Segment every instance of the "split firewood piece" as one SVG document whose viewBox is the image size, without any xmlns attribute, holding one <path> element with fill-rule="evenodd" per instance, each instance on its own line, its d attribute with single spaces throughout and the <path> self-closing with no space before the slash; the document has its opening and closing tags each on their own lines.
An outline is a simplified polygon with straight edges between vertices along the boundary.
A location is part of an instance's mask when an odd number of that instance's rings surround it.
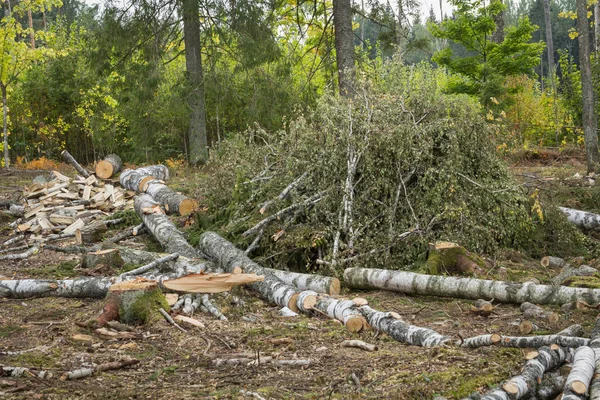
<svg viewBox="0 0 600 400">
<path fill-rule="evenodd" d="M 320 296 L 313 308 L 324 314 L 343 323 L 350 332 L 356 333 L 369 328 L 369 324 L 366 317 L 359 311 L 359 307 L 364 304 L 363 299 L 358 298 L 357 301 L 342 299 L 336 299 L 326 296 Z"/>
<path fill-rule="evenodd" d="M 79 379 L 91 376 L 95 374 L 95 373 L 119 369 L 135 365 L 140 361 L 136 359 L 126 358 L 121 360 L 97 365 L 93 367 L 89 368 L 82 368 L 70 371 L 61 376 L 60 380 L 72 380 Z"/>
<path fill-rule="evenodd" d="M 110 154 L 102 160 L 97 163 L 95 170 L 97 176 L 103 179 L 108 179 L 119 172 L 122 169 L 123 165 L 121 158 L 117 155 L 113 154 Z"/>
<path fill-rule="evenodd" d="M 280 201 L 285 199 L 289 195 L 291 191 L 295 189 L 298 185 L 308 174 L 308 172 L 304 172 L 303 174 L 291 183 L 285 188 L 282 191 L 277 197 L 271 200 L 267 201 L 263 203 L 259 206 L 259 211 L 262 215 L 266 212 L 270 205 L 271 205 L 276 201 Z"/>
<path fill-rule="evenodd" d="M 576 348 L 589 345 L 590 339 L 579 337 L 572 337 L 560 335 L 544 335 L 523 337 L 503 336 L 496 334 L 487 334 L 466 339 L 461 343 L 457 343 L 463 347 L 469 347 L 473 348 L 494 345 L 503 347 L 522 348 L 538 348 L 546 346 L 556 345 L 566 347 Z"/>
<path fill-rule="evenodd" d="M 594 350 L 587 346 L 582 346 L 577 349 L 573 358 L 572 368 L 567 378 L 562 398 L 566 400 L 583 399 L 587 397 L 588 389 L 594 373 L 595 367 L 595 355 Z"/>
<path fill-rule="evenodd" d="M 134 332 L 126 331 L 118 331 L 109 329 L 102 327 L 104 328 L 98 328 L 93 331 L 101 338 L 111 340 L 115 339 L 120 340 L 138 340 L 143 338 L 142 334 Z"/>
<path fill-rule="evenodd" d="M 368 323 L 375 329 L 385 333 L 392 338 L 400 342 L 412 345 L 427 347 L 434 347 L 443 345 L 451 339 L 430 329 L 415 326 L 408 324 L 401 320 L 400 316 L 396 313 L 390 312 L 382 312 L 372 309 L 367 305 L 359 307 L 359 309 L 367 319 Z"/>
<path fill-rule="evenodd" d="M 551 280 L 552 284 L 556 285 L 560 285 L 562 283 L 567 279 L 576 276 L 593 276 L 599 274 L 597 269 L 587 265 L 583 265 L 579 267 L 575 268 L 567 264 L 561 271 L 560 273 Z"/>
<path fill-rule="evenodd" d="M 208 294 L 204 294 L 202 297 L 201 301 L 203 306 L 205 307 L 208 312 L 216 318 L 222 321 L 228 321 L 228 318 L 224 315 L 221 312 L 212 302 L 209 297 Z"/>
<path fill-rule="evenodd" d="M 517 303 L 530 302 L 536 304 L 564 304 L 579 300 L 590 301 L 600 304 L 600 289 L 593 289 L 547 285 L 535 284 L 531 282 L 520 283 L 459 277 L 436 276 L 403 271 L 360 268 L 347 268 L 344 273 L 344 281 L 347 287 L 355 289 L 381 289 L 395 291 L 407 294 L 442 296 L 459 298 L 484 299 L 507 303 Z"/>
<path fill-rule="evenodd" d="M 94 243 L 101 241 L 103 236 L 108 230 L 107 224 L 103 221 L 98 221 L 82 228 L 76 230 L 75 233 L 76 242 L 78 245 Z"/>
<path fill-rule="evenodd" d="M 590 230 L 600 230 L 600 215 L 592 213 L 574 209 L 563 207 L 558 207 L 563 214 L 567 215 L 567 220 L 575 225 L 581 229 Z"/>
<path fill-rule="evenodd" d="M 145 324 L 155 318 L 160 307 L 169 307 L 156 281 L 134 280 L 136 281 L 126 281 L 113 284 L 110 288 L 102 314 L 97 318 L 98 326 L 102 327 L 109 321 L 118 320 L 123 323 L 128 324 Z"/>
<path fill-rule="evenodd" d="M 159 204 L 148 194 L 140 194 L 134 198 L 134 205 L 135 211 L 155 238 L 168 253 L 177 253 L 185 257 L 194 258 L 199 257 L 199 253 L 189 244 L 181 232 L 175 227 L 162 210 Z M 152 210 L 150 214 L 145 211 Z"/>
<path fill-rule="evenodd" d="M 147 181 L 143 186 L 142 191 L 150 195 L 159 203 L 164 206 L 165 210 L 170 214 L 175 214 L 177 213 L 183 216 L 187 216 L 193 212 L 198 208 L 198 203 L 197 201 L 182 194 L 175 192 L 161 181 L 155 180 Z"/>
<path fill-rule="evenodd" d="M 539 355 L 535 358 L 528 361 L 522 370 L 520 375 L 511 378 L 502 385 L 502 389 L 509 394 L 511 399 L 520 399 L 529 394 L 535 393 L 538 383 L 542 378 L 544 373 L 553 369 L 565 362 L 569 354 L 568 352 L 561 348 L 554 350 L 546 346 L 538 349 Z"/>
<path fill-rule="evenodd" d="M 118 268 L 123 267 L 124 263 L 121 257 L 118 249 L 104 249 L 85 253 L 82 259 L 82 268 L 93 268 L 101 264 L 110 267 L 114 268 Z"/>
<path fill-rule="evenodd" d="M 0 260 L 20 260 L 25 259 L 29 257 L 38 253 L 39 251 L 39 247 L 37 246 L 33 246 L 29 248 L 24 252 L 15 254 L 9 254 L 2 256 L 0 256 Z"/>
<path fill-rule="evenodd" d="M 176 279 L 163 282 L 164 286 L 171 290 L 179 292 L 196 293 L 217 293 L 229 291 L 236 285 L 241 285 L 264 281 L 264 276 L 259 276 L 253 273 L 252 274 L 208 273 L 202 273 L 198 274 L 192 274 Z"/>
<path fill-rule="evenodd" d="M 155 180 L 167 181 L 169 177 L 169 172 L 167 167 L 161 164 L 157 165 L 142 167 L 135 170 L 128 169 L 123 171 L 120 175 L 120 183 L 123 188 L 137 192 L 144 192 L 143 187 L 148 181 Z"/>
<path fill-rule="evenodd" d="M 371 352 L 376 351 L 378 350 L 378 346 L 359 340 L 345 340 L 342 344 L 343 347 L 349 347 L 358 348 L 367 351 Z"/>
<path fill-rule="evenodd" d="M 128 276 L 140 275 L 146 272 L 156 268 L 164 264 L 179 258 L 179 253 L 174 253 L 169 255 L 165 256 L 153 261 L 148 264 L 124 273 L 123 273 L 118 277 L 122 278 Z"/>
<path fill-rule="evenodd" d="M 482 299 L 478 299 L 473 305 L 470 310 L 471 313 L 482 316 L 486 317 L 492 314 L 494 308 L 491 302 Z"/>
<path fill-rule="evenodd" d="M 452 275 L 467 275 L 482 271 L 482 269 L 485 265 L 485 261 L 480 257 L 468 251 L 463 247 L 455 243 L 447 242 L 437 242 L 434 244 L 430 242 L 429 249 L 429 255 L 424 267 L 427 272 L 433 275 L 445 273 Z"/>
<path fill-rule="evenodd" d="M 260 296 L 268 301 L 281 307 L 287 307 L 296 312 L 300 311 L 295 303 L 298 296 L 297 289 L 280 281 L 278 278 L 254 262 L 245 255 L 243 251 L 237 248 L 231 243 L 214 232 L 204 232 L 200 238 L 198 246 L 200 250 L 227 272 L 233 272 L 235 267 L 240 267 L 247 273 L 252 273 L 265 277 L 263 281 L 253 283 L 249 286 L 261 295 Z"/>
<path fill-rule="evenodd" d="M 81 176 L 87 178 L 90 176 L 89 172 L 82 167 L 73 157 L 67 150 L 63 150 L 61 154 L 65 161 L 73 166 Z"/>
<path fill-rule="evenodd" d="M 561 258 L 557 257 L 550 256 L 546 256 L 541 259 L 541 265 L 545 267 L 556 268 L 562 268 L 567 264 L 565 260 Z"/>
<path fill-rule="evenodd" d="M 189 317 L 182 315 L 176 315 L 173 319 L 199 328 L 205 328 L 205 325 L 200 321 L 194 318 Z"/>
<path fill-rule="evenodd" d="M 528 320 L 523 320 L 519 325 L 519 332 L 522 334 L 526 335 L 539 330 L 539 327 L 530 321 Z"/>
<path fill-rule="evenodd" d="M 546 321 L 552 324 L 557 323 L 560 319 L 560 315 L 554 312 L 547 311 L 540 307 L 534 304 L 527 302 L 521 303 L 520 309 L 523 314 L 523 317 L 527 319 L 542 320 Z"/>
</svg>

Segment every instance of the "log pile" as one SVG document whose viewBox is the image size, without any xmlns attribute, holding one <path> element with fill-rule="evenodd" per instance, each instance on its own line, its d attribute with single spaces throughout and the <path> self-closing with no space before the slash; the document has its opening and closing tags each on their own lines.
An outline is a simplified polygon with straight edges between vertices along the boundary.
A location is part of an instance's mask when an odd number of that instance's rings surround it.
<svg viewBox="0 0 600 400">
<path fill-rule="evenodd" d="M 23 190 L 24 203 L 21 218 L 15 229 L 18 234 L 29 233 L 36 235 L 33 239 L 40 239 L 44 236 L 54 233 L 73 234 L 83 229 L 93 221 L 107 216 L 114 212 L 133 208 L 133 193 L 116 186 L 98 181 L 94 174 L 86 178 L 78 176 L 73 180 L 57 171 L 53 171 L 53 179 L 44 183 L 34 183 Z"/>
</svg>

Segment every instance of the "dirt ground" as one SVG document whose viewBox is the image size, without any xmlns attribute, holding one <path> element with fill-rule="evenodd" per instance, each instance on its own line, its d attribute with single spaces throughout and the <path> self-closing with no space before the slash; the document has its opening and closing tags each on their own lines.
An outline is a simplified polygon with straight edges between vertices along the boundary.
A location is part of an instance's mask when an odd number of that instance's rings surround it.
<svg viewBox="0 0 600 400">
<path fill-rule="evenodd" d="M 397 398 L 402 399 L 430 399 L 439 395 L 449 398 L 461 398 L 477 390 L 485 390 L 518 373 L 525 362 L 521 350 L 493 347 L 470 350 L 452 346 L 430 349 L 401 344 L 384 335 L 372 331 L 352 335 L 340 324 L 325 317 L 280 317 L 277 309 L 257 299 L 243 288 L 236 288 L 233 293 L 244 300 L 245 305 L 231 305 L 229 294 L 215 297 L 229 321 L 223 322 L 201 313 L 194 315 L 207 327 L 190 329 L 185 334 L 161 319 L 136 330 L 144 336 L 139 340 L 105 340 L 74 324 L 97 316 L 103 308 L 102 300 L 49 298 L 21 300 L 0 299 L 0 365 L 26 367 L 60 372 L 130 357 L 140 360 L 139 364 L 130 368 L 106 372 L 76 381 L 0 378 L 0 397 L 26 399 L 132 399 L 245 398 L 241 391 L 253 392 L 248 398 L 301 399 Z M 519 311 L 517 306 L 500 304 L 488 319 L 470 314 L 471 301 L 443 298 L 409 296 L 381 291 L 348 293 L 347 295 L 364 297 L 375 309 L 398 312 L 408 323 L 430 328 L 456 339 L 487 333 L 518 334 Z M 44 250 L 24 261 L 0 261 L 0 279 L 77 277 L 82 273 L 77 267 L 79 256 Z M 489 273 L 499 279 L 523 281 L 533 277 L 545 283 L 559 271 L 542 269 L 538 260 L 530 260 L 513 251 L 505 251 L 492 265 Z M 557 324 L 543 327 L 543 333 L 555 332 L 575 323 L 579 323 L 590 333 L 597 310 L 576 311 L 566 316 L 558 308 L 546 307 L 560 313 L 561 319 Z M 0 174 L 0 201 L 11 196 L 35 175 L 32 171 Z M 212 360 L 229 356 L 244 352 L 257 360 L 256 366 L 215 366 Z M 259 362 L 265 355 L 286 359 L 310 359 L 310 365 L 302 367 L 279 367 Z M 378 345 L 379 350 L 374 352 L 342 347 L 341 342 L 352 337 Z M 515 168 L 517 174 L 539 174 L 546 167 L 538 165 Z M 140 237 L 128 243 L 142 248 L 156 246 L 149 237 Z M 47 347 L 15 356 L 5 356 L 1 352 L 31 349 L 43 345 Z M 5 220 L 0 226 L 0 242 L 10 237 Z M 583 173 L 583 166 L 571 165 L 565 174 Z M 93 341 L 77 340 L 76 334 L 91 334 Z"/>
</svg>

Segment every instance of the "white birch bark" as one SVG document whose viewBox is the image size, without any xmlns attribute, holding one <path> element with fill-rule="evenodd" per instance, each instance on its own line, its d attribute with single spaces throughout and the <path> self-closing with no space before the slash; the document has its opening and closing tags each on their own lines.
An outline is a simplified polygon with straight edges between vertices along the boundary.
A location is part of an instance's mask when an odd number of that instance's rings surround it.
<svg viewBox="0 0 600 400">
<path fill-rule="evenodd" d="M 208 294 L 204 294 L 201 299 L 201 303 L 208 311 L 208 312 L 216 318 L 222 321 L 226 321 L 228 320 L 226 316 L 222 314 L 220 310 L 216 307 L 213 304 L 210 300 Z"/>
<path fill-rule="evenodd" d="M 326 296 L 320 296 L 314 308 L 329 316 L 330 318 L 335 319 L 341 322 L 352 332 L 359 332 L 364 329 L 368 329 L 368 323 L 366 319 L 358 309 L 357 305 L 353 300 L 336 299 Z"/>
<path fill-rule="evenodd" d="M 306 274 L 288 271 L 266 268 L 266 270 L 274 274 L 278 279 L 287 284 L 294 286 L 300 290 L 310 290 L 319 293 L 334 295 L 338 295 L 341 287 L 339 279 L 334 277 L 312 274 Z"/>
<path fill-rule="evenodd" d="M 197 202 L 194 200 L 182 194 L 176 192 L 158 180 L 151 180 L 144 184 L 142 191 L 152 196 L 152 198 L 165 207 L 168 214 L 173 214 L 188 215 L 197 208 Z"/>
<path fill-rule="evenodd" d="M 561 211 L 567 216 L 567 220 L 582 229 L 591 230 L 600 230 L 600 215 L 592 213 L 574 209 L 563 207 L 559 207 L 560 211 Z"/>
<path fill-rule="evenodd" d="M 119 276 L 121 278 L 128 276 L 140 275 L 170 261 L 176 260 L 180 256 L 177 252 L 163 257 L 162 257 L 147 264 L 143 266 L 130 271 L 124 273 Z"/>
<path fill-rule="evenodd" d="M 589 347 L 594 351 L 595 359 L 595 371 L 594 375 L 590 384 L 590 400 L 600 400 L 600 317 L 596 317 L 595 324 L 591 335 L 591 339 Z"/>
<path fill-rule="evenodd" d="M 134 198 L 134 207 L 136 212 L 143 221 L 145 225 L 167 253 L 177 253 L 182 256 L 191 258 L 195 258 L 200 256 L 197 250 L 192 247 L 187 241 L 183 235 L 173 224 L 164 213 L 159 205 L 150 195 L 144 194 L 140 194 Z M 150 209 L 152 213 L 147 213 Z"/>
<path fill-rule="evenodd" d="M 430 329 L 414 326 L 406 323 L 399 319 L 391 313 L 386 313 L 375 310 L 366 305 L 360 307 L 360 310 L 367 319 L 369 323 L 373 328 L 386 333 L 392 338 L 400 342 L 412 345 L 427 347 L 440 346 L 451 340 L 450 338 L 442 335 Z"/>
<path fill-rule="evenodd" d="M 595 354 L 593 349 L 587 346 L 584 346 L 577 349 L 573 358 L 573 365 L 568 377 L 567 378 L 563 395 L 563 399 L 575 398 L 579 399 L 584 398 L 588 391 L 591 380 L 594 373 L 595 365 Z"/>
<path fill-rule="evenodd" d="M 600 303 L 600 289 L 590 289 L 536 284 L 532 282 L 519 283 L 455 277 L 437 276 L 416 273 L 405 271 L 359 268 L 347 268 L 344 273 L 344 281 L 349 288 L 360 289 L 384 289 L 409 294 L 443 296 L 459 298 L 493 300 L 506 303 L 518 303 L 529 302 L 537 304 L 564 304 L 581 300 L 594 304 Z"/>
<path fill-rule="evenodd" d="M 589 345 L 590 340 L 586 338 L 565 336 L 561 335 L 545 335 L 522 337 L 502 336 L 495 334 L 490 335 L 483 335 L 465 339 L 461 346 L 470 348 L 494 345 L 503 347 L 522 348 L 540 348 L 544 346 L 556 345 L 565 347 L 576 348 Z M 500 336 L 500 340 L 496 339 Z"/>
<path fill-rule="evenodd" d="M 135 170 L 128 169 L 123 171 L 120 175 L 120 182 L 122 187 L 128 190 L 139 192 L 143 191 L 142 189 L 142 185 L 150 180 L 158 180 L 167 181 L 169 178 L 169 173 L 167 167 L 161 164 L 152 166 L 142 167 Z"/>
<path fill-rule="evenodd" d="M 560 273 L 551 280 L 552 284 L 556 285 L 560 285 L 564 281 L 569 278 L 575 276 L 593 276 L 598 273 L 597 269 L 587 265 L 583 265 L 579 267 L 574 268 L 567 264 L 561 271 Z"/>
<path fill-rule="evenodd" d="M 235 267 L 241 267 L 245 273 L 254 273 L 265 277 L 264 281 L 256 282 L 249 285 L 253 290 L 259 293 L 262 298 L 281 307 L 287 307 L 296 312 L 299 311 L 296 305 L 297 289 L 280 281 L 277 277 L 266 269 L 257 264 L 245 255 L 243 251 L 237 248 L 231 243 L 214 232 L 205 232 L 200 238 L 198 246 L 201 251 L 214 261 L 227 272 L 233 272 Z"/>
</svg>

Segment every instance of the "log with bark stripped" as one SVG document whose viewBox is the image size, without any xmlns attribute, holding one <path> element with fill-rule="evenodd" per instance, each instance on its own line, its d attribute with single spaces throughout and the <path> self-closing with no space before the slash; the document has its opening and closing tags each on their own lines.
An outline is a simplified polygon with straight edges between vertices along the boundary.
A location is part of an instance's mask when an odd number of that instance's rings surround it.
<svg viewBox="0 0 600 400">
<path fill-rule="evenodd" d="M 108 179 L 115 175 L 122 169 L 123 165 L 121 158 L 115 154 L 108 154 L 103 160 L 99 161 L 96 165 L 95 171 L 97 176 L 103 179 Z"/>
<path fill-rule="evenodd" d="M 169 176 L 168 168 L 165 165 L 157 165 L 142 167 L 135 170 L 128 169 L 123 171 L 120 175 L 120 183 L 123 188 L 137 192 L 143 192 L 144 184 L 152 180 L 159 180 L 164 181 L 168 180 Z"/>
<path fill-rule="evenodd" d="M 560 211 L 566 215 L 568 221 L 572 223 L 578 227 L 582 229 L 589 230 L 600 230 L 600 215 L 584 211 L 563 207 L 559 207 Z"/>
<path fill-rule="evenodd" d="M 144 194 L 140 194 L 134 198 L 134 206 L 135 210 L 151 233 L 161 245 L 167 253 L 177 253 L 182 256 L 192 258 L 201 256 L 187 241 L 182 234 L 167 217 L 161 207 L 150 195 Z"/>
<path fill-rule="evenodd" d="M 142 191 L 150 195 L 159 203 L 163 205 L 168 214 L 175 214 L 177 213 L 183 216 L 189 215 L 197 209 L 198 205 L 197 201 L 174 191 L 160 181 L 156 180 L 151 180 L 143 184 Z"/>
<path fill-rule="evenodd" d="M 254 262 L 245 255 L 243 251 L 237 248 L 231 243 L 214 232 L 206 232 L 201 235 L 198 246 L 200 250 L 227 272 L 233 272 L 235 267 L 241 267 L 244 272 L 249 273 L 254 273 L 265 277 L 264 281 L 251 284 L 250 287 L 254 290 L 259 293 L 262 298 L 281 307 L 287 307 L 296 312 L 300 311 L 296 304 L 299 291 L 295 288 L 282 282 L 270 272 Z"/>
<path fill-rule="evenodd" d="M 75 168 L 80 175 L 86 178 L 90 176 L 89 172 L 82 167 L 67 150 L 63 150 L 61 154 L 64 160 Z"/>
<path fill-rule="evenodd" d="M 563 304 L 581 300 L 591 303 L 600 303 L 600 289 L 577 288 L 536 284 L 529 282 L 521 283 L 453 277 L 425 275 L 411 272 L 361 268 L 347 268 L 344 273 L 344 281 L 349 288 L 360 289 L 384 289 L 409 294 L 441 296 L 460 298 L 493 300 L 506 303 L 519 303 L 528 302 L 540 304 Z"/>
</svg>

